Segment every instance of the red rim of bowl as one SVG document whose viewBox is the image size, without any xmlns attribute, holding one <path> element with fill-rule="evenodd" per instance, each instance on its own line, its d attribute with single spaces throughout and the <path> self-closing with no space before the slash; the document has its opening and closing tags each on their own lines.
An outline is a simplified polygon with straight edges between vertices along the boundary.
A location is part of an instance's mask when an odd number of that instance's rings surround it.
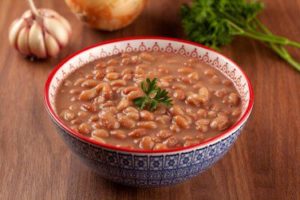
<svg viewBox="0 0 300 200">
<path fill-rule="evenodd" d="M 198 43 L 188 41 L 181 39 L 165 37 L 155 36 L 137 36 L 133 37 L 128 37 L 104 41 L 90 46 L 76 52 L 72 54 L 66 58 L 55 67 L 49 75 L 45 84 L 44 93 L 44 97 L 45 105 L 48 111 L 57 124 L 64 129 L 71 135 L 81 140 L 95 145 L 103 148 L 132 153 L 146 153 L 150 154 L 161 153 L 165 153 L 183 151 L 196 148 L 197 147 L 202 147 L 207 146 L 216 142 L 224 137 L 225 138 L 234 133 L 233 129 L 234 130 L 240 128 L 245 122 L 249 116 L 253 107 L 254 102 L 254 98 L 253 89 L 251 83 L 249 79 L 242 69 L 234 62 L 230 59 L 215 51 L 209 48 Z M 226 59 L 235 65 L 239 69 L 246 80 L 248 85 L 249 95 L 249 102 L 247 107 L 241 118 L 233 125 L 230 128 L 214 137 L 207 140 L 198 144 L 186 147 L 183 147 L 165 150 L 159 150 L 155 151 L 151 150 L 141 150 L 112 146 L 114 145 L 103 144 L 92 139 L 90 137 L 84 136 L 77 132 L 69 128 L 58 116 L 54 111 L 50 103 L 49 96 L 49 87 L 52 80 L 57 71 L 68 61 L 79 54 L 83 52 L 92 48 L 107 44 L 118 42 L 134 40 L 161 40 L 173 42 L 179 42 L 192 45 L 206 49 L 213 52 L 218 55 Z"/>
</svg>

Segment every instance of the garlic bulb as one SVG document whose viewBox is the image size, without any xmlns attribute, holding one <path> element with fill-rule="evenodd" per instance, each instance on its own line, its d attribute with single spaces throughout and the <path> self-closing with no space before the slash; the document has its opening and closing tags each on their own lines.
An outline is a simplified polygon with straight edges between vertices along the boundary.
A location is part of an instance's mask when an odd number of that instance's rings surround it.
<svg viewBox="0 0 300 200">
<path fill-rule="evenodd" d="M 24 55 L 44 59 L 42 58 L 52 57 L 56 56 L 63 47 L 68 44 L 71 33 L 71 28 L 69 22 L 64 18 L 54 11 L 49 9 L 36 9 L 32 1 L 30 1 L 31 10 L 26 11 L 22 16 L 22 17 L 14 21 L 10 27 L 9 34 L 9 40 L 11 45 Z"/>
<path fill-rule="evenodd" d="M 103 30 L 111 31 L 115 30 L 120 29 L 132 23 L 139 15 L 142 11 L 146 3 L 146 0 L 64 0 L 67 4 L 76 15 L 83 21 L 87 23 L 91 27 Z"/>
</svg>

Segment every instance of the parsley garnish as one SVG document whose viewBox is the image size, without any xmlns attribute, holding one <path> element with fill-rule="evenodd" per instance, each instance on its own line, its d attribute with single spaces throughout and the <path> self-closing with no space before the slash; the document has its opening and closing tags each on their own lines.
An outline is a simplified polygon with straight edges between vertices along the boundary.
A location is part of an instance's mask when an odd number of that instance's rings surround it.
<svg viewBox="0 0 300 200">
<path fill-rule="evenodd" d="M 172 106 L 172 100 L 168 95 L 168 91 L 157 86 L 157 78 L 155 78 L 152 80 L 151 81 L 148 77 L 146 80 L 146 81 L 141 82 L 141 88 L 143 91 L 145 95 L 146 96 L 139 97 L 133 100 L 134 104 L 139 108 L 142 109 L 146 109 L 152 111 L 154 111 L 160 103 L 165 105 L 169 107 L 170 106 Z"/>
<path fill-rule="evenodd" d="M 295 60 L 286 49 L 286 46 L 290 46 L 300 48 L 300 43 L 281 36 L 275 35 L 258 19 L 258 15 L 263 9 L 263 3 L 258 1 L 252 0 L 247 1 L 245 0 L 194 0 L 188 5 L 186 4 L 182 6 L 181 11 L 182 23 L 185 33 L 189 39 L 217 49 L 222 46 L 230 43 L 234 37 L 238 35 L 257 40 L 265 43 L 277 54 L 297 70 L 300 71 L 300 63 Z"/>
</svg>

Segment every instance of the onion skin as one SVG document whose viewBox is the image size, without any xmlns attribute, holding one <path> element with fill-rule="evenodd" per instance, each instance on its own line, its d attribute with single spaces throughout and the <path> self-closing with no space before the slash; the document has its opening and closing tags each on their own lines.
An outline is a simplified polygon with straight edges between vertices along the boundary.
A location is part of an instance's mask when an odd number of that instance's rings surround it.
<svg viewBox="0 0 300 200">
<path fill-rule="evenodd" d="M 117 30 L 125 27 L 132 23 L 140 14 L 144 8 L 146 4 L 147 0 L 65 0 L 66 3 L 71 9 L 78 17 L 80 19 L 91 27 L 97 29 L 109 31 Z"/>
</svg>

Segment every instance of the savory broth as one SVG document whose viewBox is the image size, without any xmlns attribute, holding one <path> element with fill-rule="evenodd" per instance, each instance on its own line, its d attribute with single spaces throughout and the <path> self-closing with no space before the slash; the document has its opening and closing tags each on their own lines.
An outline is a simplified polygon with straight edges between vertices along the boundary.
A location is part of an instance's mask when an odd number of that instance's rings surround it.
<svg viewBox="0 0 300 200">
<path fill-rule="evenodd" d="M 135 149 L 160 150 L 194 145 L 217 135 L 224 131 L 237 121 L 241 112 L 241 104 L 239 95 L 231 81 L 215 69 L 195 59 L 171 53 L 153 52 L 133 52 L 120 54 L 100 59 L 81 67 L 68 75 L 60 86 L 55 97 L 55 107 L 57 112 L 66 125 L 78 132 L 100 142 L 120 147 L 125 147 Z M 157 77 L 157 86 L 168 91 L 173 105 L 169 107 L 160 103 L 155 111 L 144 110 L 135 105 L 134 99 L 145 95 L 140 85 L 147 78 L 153 79 Z"/>
</svg>

